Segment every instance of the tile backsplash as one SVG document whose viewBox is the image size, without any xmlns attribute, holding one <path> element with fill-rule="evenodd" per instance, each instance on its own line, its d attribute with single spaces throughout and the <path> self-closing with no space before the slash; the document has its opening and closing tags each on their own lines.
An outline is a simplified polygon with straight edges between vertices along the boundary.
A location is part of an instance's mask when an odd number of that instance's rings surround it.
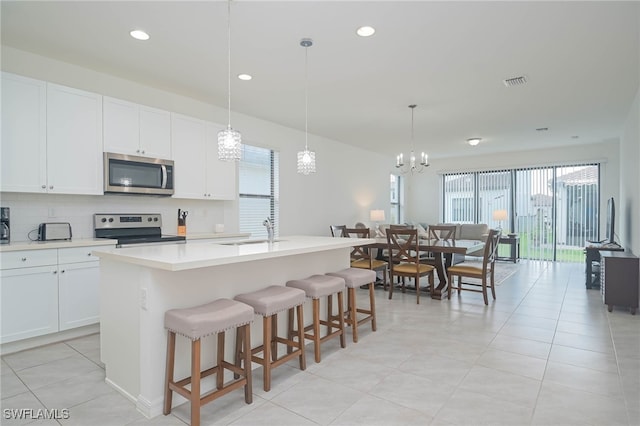
<svg viewBox="0 0 640 426">
<path fill-rule="evenodd" d="M 11 242 L 36 240 L 38 224 L 45 222 L 70 222 L 74 239 L 93 238 L 93 213 L 162 213 L 162 233 L 167 234 L 177 234 L 177 209 L 190 211 L 187 221 L 188 233 L 200 232 L 204 233 L 215 232 L 215 224 L 225 224 L 225 232 L 236 232 L 236 220 L 225 219 L 225 214 L 230 216 L 236 201 L 187 200 L 164 197 L 121 195 L 109 195 L 99 196 L 44 194 L 10 193 L 4 192 L 0 194 L 0 206 L 10 208 Z"/>
</svg>

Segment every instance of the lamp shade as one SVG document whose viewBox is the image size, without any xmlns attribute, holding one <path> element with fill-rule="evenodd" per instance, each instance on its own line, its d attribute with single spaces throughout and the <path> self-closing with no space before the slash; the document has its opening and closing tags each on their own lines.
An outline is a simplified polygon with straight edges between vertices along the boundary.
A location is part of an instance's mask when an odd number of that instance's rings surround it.
<svg viewBox="0 0 640 426">
<path fill-rule="evenodd" d="M 378 222 L 386 220 L 385 219 L 385 214 L 384 210 L 371 210 L 370 213 L 370 221 L 374 222 Z"/>
<path fill-rule="evenodd" d="M 494 210 L 493 213 L 493 220 L 499 221 L 503 221 L 508 219 L 508 214 L 507 210 L 501 209 L 497 210 Z"/>
</svg>

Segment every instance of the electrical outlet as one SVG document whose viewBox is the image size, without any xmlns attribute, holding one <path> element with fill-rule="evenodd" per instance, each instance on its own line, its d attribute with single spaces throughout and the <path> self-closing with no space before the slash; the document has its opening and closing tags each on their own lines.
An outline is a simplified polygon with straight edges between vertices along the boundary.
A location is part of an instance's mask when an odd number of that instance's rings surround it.
<svg viewBox="0 0 640 426">
<path fill-rule="evenodd" d="M 140 293 L 140 306 L 143 310 L 147 310 L 148 297 L 148 293 L 146 288 L 141 288 Z"/>
</svg>

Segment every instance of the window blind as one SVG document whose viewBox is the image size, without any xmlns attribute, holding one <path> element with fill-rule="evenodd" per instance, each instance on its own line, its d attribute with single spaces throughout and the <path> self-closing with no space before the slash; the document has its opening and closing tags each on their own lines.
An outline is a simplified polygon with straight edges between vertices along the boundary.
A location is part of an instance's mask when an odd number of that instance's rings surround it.
<svg viewBox="0 0 640 426">
<path fill-rule="evenodd" d="M 239 224 L 240 232 L 250 232 L 252 238 L 267 238 L 267 232 L 263 222 L 268 216 L 274 225 L 274 236 L 279 235 L 279 153 L 269 149 L 243 144 L 242 149 L 242 158 L 239 163 Z"/>
</svg>

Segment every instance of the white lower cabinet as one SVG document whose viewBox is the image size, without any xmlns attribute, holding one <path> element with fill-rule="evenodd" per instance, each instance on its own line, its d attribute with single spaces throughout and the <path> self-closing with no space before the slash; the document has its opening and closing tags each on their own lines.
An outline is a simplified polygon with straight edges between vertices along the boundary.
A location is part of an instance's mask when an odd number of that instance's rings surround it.
<svg viewBox="0 0 640 426">
<path fill-rule="evenodd" d="M 100 318 L 99 301 L 99 283 L 100 277 L 99 258 L 91 255 L 92 250 L 113 248 L 115 246 L 83 247 L 5 252 L 1 253 L 0 290 L 1 312 L 0 343 L 6 343 L 98 323 Z"/>
<path fill-rule="evenodd" d="M 52 266 L 32 267 L 0 271 L 0 291 L 2 316 L 0 343 L 5 343 L 56 332 L 58 331 L 58 285 L 57 264 Z"/>
</svg>

